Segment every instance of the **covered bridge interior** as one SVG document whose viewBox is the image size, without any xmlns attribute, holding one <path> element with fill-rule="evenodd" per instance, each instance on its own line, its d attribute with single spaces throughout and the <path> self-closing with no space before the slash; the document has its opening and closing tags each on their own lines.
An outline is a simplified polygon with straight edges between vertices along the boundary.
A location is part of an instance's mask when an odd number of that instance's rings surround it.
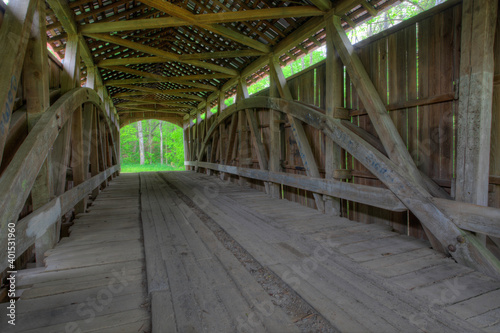
<svg viewBox="0 0 500 333">
<path fill-rule="evenodd" d="M 0 222 L 1 332 L 500 332 L 500 27 L 497 0 L 450 0 L 352 46 L 345 32 L 397 4 L 396 0 L 182 0 L 12 0 L 0 10 Z M 143 119 L 165 120 L 183 128 L 186 171 L 120 175 L 120 128 Z M 285 79 L 282 67 L 326 44 L 326 59 Z M 269 76 L 270 87 L 249 96 L 247 87 Z M 236 102 L 226 108 L 225 99 L 234 96 Z"/>
</svg>

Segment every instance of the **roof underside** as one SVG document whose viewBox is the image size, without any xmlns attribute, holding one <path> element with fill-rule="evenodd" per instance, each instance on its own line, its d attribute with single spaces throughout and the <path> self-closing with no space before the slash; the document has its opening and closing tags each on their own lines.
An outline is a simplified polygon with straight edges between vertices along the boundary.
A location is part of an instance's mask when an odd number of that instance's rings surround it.
<svg viewBox="0 0 500 333">
<path fill-rule="evenodd" d="M 163 0 L 77 0 L 68 2 L 78 29 L 84 37 L 118 113 L 155 110 L 183 115 L 191 111 L 230 80 L 259 58 L 278 49 L 280 63 L 284 65 L 325 43 L 325 31 L 321 29 L 302 41 L 298 40 L 287 49 L 277 48 L 289 35 L 323 16 L 329 10 L 323 7 L 344 7 L 343 22 L 345 28 L 369 19 L 372 15 L 400 1 L 394 0 L 338 0 L 331 3 L 326 0 L 263 1 L 245 0 L 224 1 L 214 0 L 191 0 L 167 2 Z M 52 9 L 47 4 L 47 35 L 49 43 L 60 57 L 64 58 L 68 34 Z M 266 76 L 268 68 L 264 65 L 245 78 L 250 85 Z M 82 80 L 85 80 L 86 68 L 82 62 Z M 235 92 L 235 88 L 226 91 L 226 96 L 231 95 Z"/>
</svg>

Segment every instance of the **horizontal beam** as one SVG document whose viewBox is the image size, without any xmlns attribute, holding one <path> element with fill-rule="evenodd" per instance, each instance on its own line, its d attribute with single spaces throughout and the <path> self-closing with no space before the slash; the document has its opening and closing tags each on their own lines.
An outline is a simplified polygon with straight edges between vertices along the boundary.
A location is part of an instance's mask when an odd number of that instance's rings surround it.
<svg viewBox="0 0 500 333">
<path fill-rule="evenodd" d="M 120 165 L 115 165 L 91 178 L 59 196 L 17 222 L 16 227 L 16 258 L 23 254 L 36 240 L 45 234 L 49 229 L 52 226 L 60 220 L 62 216 L 72 209 L 73 207 L 114 173 L 120 170 Z M 3 271 L 8 265 L 6 251 L 0 251 L 0 269 Z"/>
<path fill-rule="evenodd" d="M 194 25 L 205 29 L 214 33 L 242 44 L 265 53 L 269 53 L 271 50 L 270 46 L 264 44 L 257 40 L 224 26 L 212 23 L 206 23 L 200 22 L 197 18 L 197 16 L 184 8 L 165 1 L 157 0 L 142 0 L 142 2 L 166 13 L 172 16 L 180 18 L 188 23 L 187 25 Z"/>
<path fill-rule="evenodd" d="M 285 7 L 258 9 L 252 10 L 234 11 L 210 14 L 200 14 L 194 16 L 197 22 L 201 24 L 211 24 L 235 22 L 263 20 L 270 19 L 307 17 L 314 16 L 321 16 L 325 13 L 312 6 L 292 6 L 290 7 Z M 191 25 L 188 21 L 175 17 L 167 17 L 165 18 L 128 20 L 112 22 L 87 24 L 80 27 L 79 31 L 82 33 L 99 33 L 131 30 L 144 29 L 153 29 L 175 27 Z"/>
<path fill-rule="evenodd" d="M 123 66 L 109 66 L 105 69 L 112 70 L 127 73 L 151 79 L 154 82 L 168 82 L 200 88 L 204 91 L 215 91 L 218 89 L 216 87 L 208 84 L 204 84 L 190 81 L 182 77 L 166 77 L 159 75 L 147 72 L 137 70 L 133 69 Z M 107 85 L 125 84 L 124 80 L 110 80 L 105 82 L 106 86 Z M 137 82 L 140 83 L 145 83 L 143 82 Z"/>
<path fill-rule="evenodd" d="M 125 47 L 140 51 L 161 57 L 167 61 L 185 63 L 199 67 L 211 70 L 211 71 L 224 73 L 232 75 L 237 75 L 238 71 L 220 66 L 196 60 L 181 60 L 179 55 L 142 44 L 125 39 L 104 34 L 86 34 L 86 36 L 94 39 L 104 41 Z"/>
<path fill-rule="evenodd" d="M 395 195 L 390 190 L 363 185 L 343 182 L 332 179 L 314 178 L 301 175 L 291 174 L 255 169 L 238 167 L 205 162 L 195 162 L 186 161 L 185 165 L 204 168 L 249 178 L 286 185 L 316 193 L 337 197 L 393 211 L 406 211 L 407 209 Z"/>
<path fill-rule="evenodd" d="M 168 90 L 163 90 L 157 89 L 138 86 L 128 85 L 122 85 L 121 87 L 129 89 L 136 90 L 144 92 L 148 92 L 151 94 L 158 94 L 174 96 L 182 97 L 182 98 L 194 100 L 202 102 L 203 101 L 205 101 L 205 99 L 201 97 L 194 95 L 185 94 L 180 92 L 181 90 L 183 91 L 186 89 Z"/>
</svg>

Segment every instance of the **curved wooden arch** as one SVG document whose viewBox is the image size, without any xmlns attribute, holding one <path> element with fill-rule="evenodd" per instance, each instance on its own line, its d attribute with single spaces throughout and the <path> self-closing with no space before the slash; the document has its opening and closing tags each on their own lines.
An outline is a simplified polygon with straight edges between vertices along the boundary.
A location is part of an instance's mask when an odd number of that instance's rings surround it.
<svg viewBox="0 0 500 333">
<path fill-rule="evenodd" d="M 445 211 L 424 187 L 411 181 L 405 174 L 402 168 L 397 165 L 381 152 L 358 136 L 338 119 L 328 116 L 302 103 L 272 97 L 258 96 L 239 101 L 225 109 L 209 129 L 201 146 L 199 160 L 202 160 L 206 151 L 206 146 L 215 130 L 219 125 L 236 112 L 247 109 L 261 108 L 283 112 L 319 130 L 347 151 L 368 169 L 394 193 L 409 210 L 413 212 L 441 243 L 457 261 L 475 268 L 492 276 L 500 277 L 500 261 L 478 241 L 474 235 L 459 228 Z"/>
<path fill-rule="evenodd" d="M 6 228 L 9 223 L 15 223 L 24 205 L 35 182 L 37 176 L 50 150 L 63 127 L 73 114 L 76 109 L 86 103 L 91 103 L 97 107 L 102 113 L 106 114 L 104 105 L 96 92 L 89 88 L 75 88 L 64 95 L 55 102 L 40 118 L 20 147 L 12 160 L 0 179 L 0 188 L 2 188 L 0 195 L 0 210 L 2 214 L 0 222 L 0 234 L 2 238 L 7 236 Z M 109 119 L 105 116 L 107 125 L 110 129 Z M 114 146 L 114 139 L 112 138 Z"/>
</svg>

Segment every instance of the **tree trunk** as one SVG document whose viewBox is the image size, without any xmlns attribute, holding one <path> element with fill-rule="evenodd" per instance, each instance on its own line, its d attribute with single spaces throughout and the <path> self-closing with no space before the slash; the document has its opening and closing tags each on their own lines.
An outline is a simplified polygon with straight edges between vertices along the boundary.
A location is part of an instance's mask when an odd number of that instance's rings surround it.
<svg viewBox="0 0 500 333">
<path fill-rule="evenodd" d="M 152 135 L 153 129 L 151 120 L 148 120 L 149 129 L 148 134 L 148 149 L 149 157 L 148 155 L 149 163 L 150 164 L 152 164 Z"/>
<path fill-rule="evenodd" d="M 164 156 L 163 155 L 163 134 L 162 127 L 162 123 L 161 120 L 159 124 L 160 136 L 160 155 L 161 165 L 163 165 Z"/>
<path fill-rule="evenodd" d="M 144 165 L 145 161 L 144 145 L 143 132 L 142 125 L 142 121 L 141 121 L 137 122 L 138 137 L 139 141 L 140 160 L 140 165 Z"/>
</svg>

